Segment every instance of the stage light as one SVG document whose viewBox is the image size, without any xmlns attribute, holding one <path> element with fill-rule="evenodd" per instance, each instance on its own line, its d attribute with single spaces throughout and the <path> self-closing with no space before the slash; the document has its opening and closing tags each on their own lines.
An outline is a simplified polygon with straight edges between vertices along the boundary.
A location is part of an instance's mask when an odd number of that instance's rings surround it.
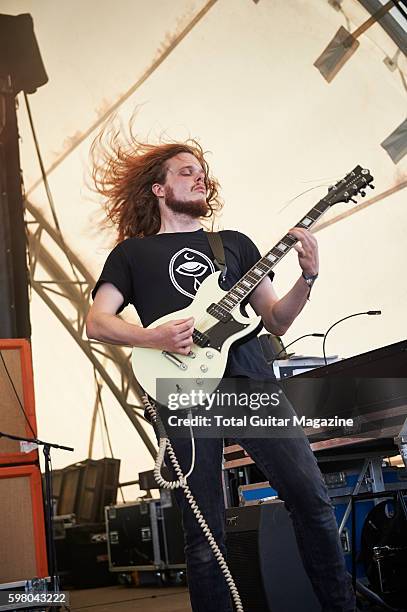
<svg viewBox="0 0 407 612">
<path fill-rule="evenodd" d="M 387 15 L 388 11 L 394 7 L 394 2 L 391 0 L 373 13 L 371 17 L 362 24 L 352 33 L 341 26 L 326 48 L 313 64 L 320 72 L 327 82 L 331 82 L 338 72 L 355 52 L 360 45 L 358 38 L 373 25 Z"/>
<path fill-rule="evenodd" d="M 396 165 L 407 153 L 407 118 L 381 143 L 381 145 L 391 158 Z"/>
</svg>

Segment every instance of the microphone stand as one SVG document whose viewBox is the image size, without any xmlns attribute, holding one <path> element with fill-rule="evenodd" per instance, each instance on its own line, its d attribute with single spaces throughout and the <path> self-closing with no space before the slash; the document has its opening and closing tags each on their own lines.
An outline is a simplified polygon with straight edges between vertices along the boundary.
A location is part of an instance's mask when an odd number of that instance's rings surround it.
<svg viewBox="0 0 407 612">
<path fill-rule="evenodd" d="M 60 588 L 57 564 L 55 546 L 53 535 L 53 520 L 52 497 L 52 468 L 50 452 L 51 448 L 54 448 L 73 452 L 74 448 L 43 441 L 37 438 L 28 438 L 5 433 L 0 431 L 0 438 L 3 437 L 13 440 L 32 443 L 43 447 L 43 452 L 45 461 L 45 526 L 48 554 L 49 572 L 51 580 L 51 590 L 58 593 Z"/>
<path fill-rule="evenodd" d="M 373 311 L 368 311 L 356 313 L 347 316 L 342 318 L 331 325 L 327 331 L 324 336 L 323 345 L 323 356 L 325 365 L 327 365 L 327 360 L 326 356 L 325 347 L 326 339 L 329 333 L 335 326 L 344 321 L 350 318 L 362 315 L 381 315 L 381 311 L 380 310 L 377 310 Z"/>
</svg>

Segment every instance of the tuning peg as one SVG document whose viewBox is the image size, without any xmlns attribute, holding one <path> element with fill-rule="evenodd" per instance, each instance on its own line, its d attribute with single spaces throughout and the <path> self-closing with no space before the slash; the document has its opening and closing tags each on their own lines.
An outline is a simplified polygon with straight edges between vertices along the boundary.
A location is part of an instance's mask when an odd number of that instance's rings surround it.
<svg viewBox="0 0 407 612">
<path fill-rule="evenodd" d="M 366 196 L 366 192 L 362 190 L 360 190 L 360 194 L 363 198 L 364 197 Z"/>
<path fill-rule="evenodd" d="M 352 198 L 351 198 L 347 201 L 350 201 L 356 204 L 357 202 L 358 201 Z"/>
<path fill-rule="evenodd" d="M 375 186 L 371 183 L 369 183 L 369 187 L 372 189 L 375 189 Z"/>
</svg>

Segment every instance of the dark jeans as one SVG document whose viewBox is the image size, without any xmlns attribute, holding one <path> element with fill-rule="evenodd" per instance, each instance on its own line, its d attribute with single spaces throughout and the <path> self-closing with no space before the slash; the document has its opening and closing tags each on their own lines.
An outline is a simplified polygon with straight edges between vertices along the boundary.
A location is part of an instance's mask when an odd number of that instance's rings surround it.
<svg viewBox="0 0 407 612">
<path fill-rule="evenodd" d="M 293 438 L 243 439 L 236 440 L 250 455 L 284 501 L 292 519 L 303 563 L 324 612 L 354 612 L 355 601 L 349 577 L 346 571 L 342 549 L 339 541 L 337 525 L 325 484 L 305 434 Z M 185 548 L 189 589 L 193 612 L 232 612 L 228 587 L 211 550 L 181 490 L 177 490 L 176 497 L 181 508 L 186 542 Z M 223 443 L 221 439 L 197 438 L 196 443 L 196 457 L 195 468 L 188 480 L 191 490 L 221 550 L 225 555 L 225 517 L 221 475 Z M 184 473 L 189 470 L 191 458 L 191 440 L 178 438 L 172 440 L 174 449 Z"/>
</svg>

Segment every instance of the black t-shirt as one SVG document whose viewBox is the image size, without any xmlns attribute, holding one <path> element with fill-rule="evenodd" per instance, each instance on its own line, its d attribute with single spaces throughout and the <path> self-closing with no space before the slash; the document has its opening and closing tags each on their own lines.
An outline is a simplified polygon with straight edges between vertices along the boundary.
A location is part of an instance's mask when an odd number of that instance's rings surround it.
<svg viewBox="0 0 407 612">
<path fill-rule="evenodd" d="M 144 328 L 164 315 L 186 308 L 192 301 L 202 281 L 210 274 L 216 271 L 213 255 L 205 231 L 202 229 L 191 232 L 164 233 L 142 238 L 129 238 L 118 244 L 108 256 L 101 275 L 92 293 L 93 299 L 101 283 L 110 282 L 120 291 L 124 298 L 124 302 L 118 312 L 130 303 L 134 305 Z M 262 257 L 253 242 L 245 235 L 237 231 L 225 230 L 220 232 L 224 246 L 227 269 L 226 280 L 222 287 L 228 290 Z M 265 360 L 257 336 L 234 343 L 231 347 L 225 375 L 230 376 L 247 376 L 253 378 L 274 378 L 273 370 Z M 270 278 L 275 275 L 271 271 Z"/>
</svg>

